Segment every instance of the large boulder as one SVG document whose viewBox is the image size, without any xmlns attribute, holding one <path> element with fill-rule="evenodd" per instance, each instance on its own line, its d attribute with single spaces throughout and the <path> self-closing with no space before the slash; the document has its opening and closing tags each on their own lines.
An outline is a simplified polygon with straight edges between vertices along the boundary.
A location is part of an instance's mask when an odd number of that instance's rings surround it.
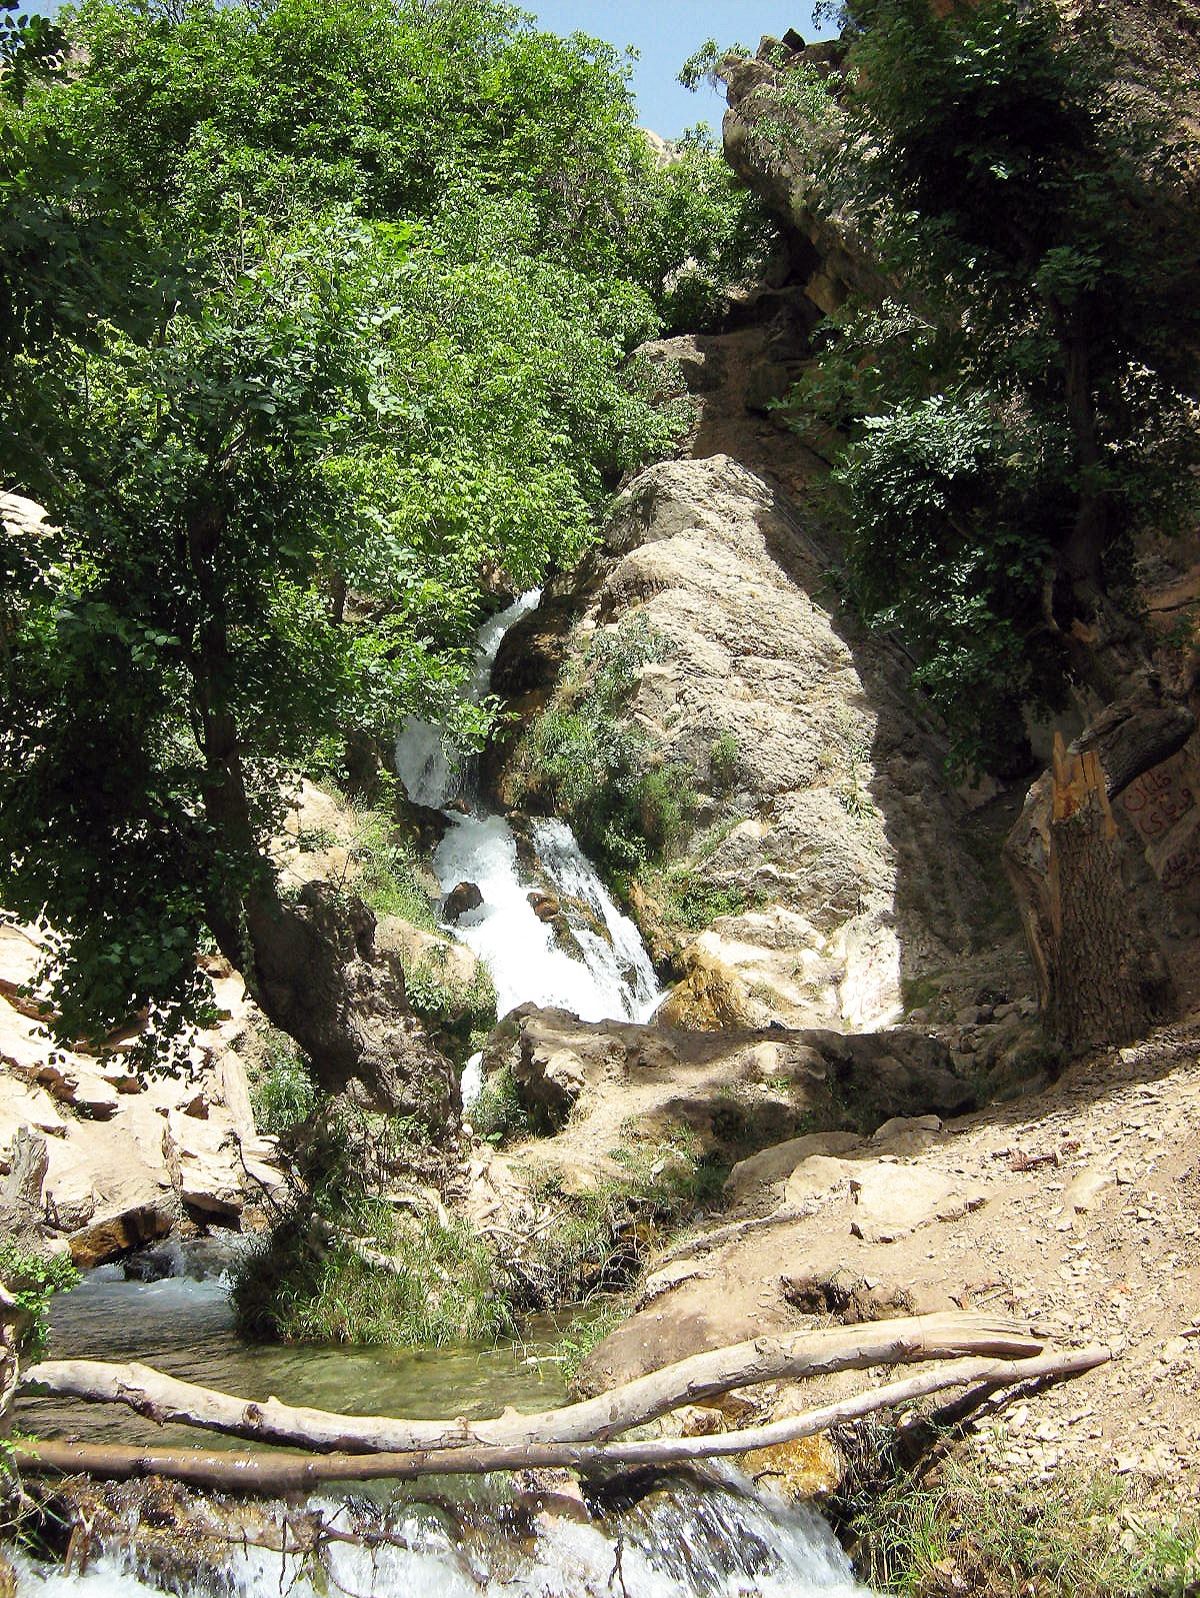
<svg viewBox="0 0 1200 1598">
<path fill-rule="evenodd" d="M 628 898 L 636 916 L 686 981 L 666 1017 L 684 1026 L 828 1025 L 859 1030 L 889 1024 L 903 1013 L 905 984 L 955 966 L 971 947 L 984 894 L 976 867 L 959 841 L 966 805 L 945 783 L 943 745 L 916 715 L 906 684 L 911 665 L 878 641 L 861 637 L 826 599 L 828 561 L 796 504 L 763 476 L 719 454 L 660 463 L 637 477 L 617 501 L 601 546 L 572 579 L 577 621 L 564 653 L 570 667 L 555 690 L 566 707 L 597 646 L 631 621 L 661 641 L 660 657 L 643 663 L 617 719 L 650 766 L 673 772 L 680 790 L 695 790 L 688 834 L 676 841 L 666 872 L 635 874 Z M 515 800 L 538 778 L 519 753 L 501 786 Z M 674 949 L 662 949 L 665 926 L 673 930 Z"/>
</svg>

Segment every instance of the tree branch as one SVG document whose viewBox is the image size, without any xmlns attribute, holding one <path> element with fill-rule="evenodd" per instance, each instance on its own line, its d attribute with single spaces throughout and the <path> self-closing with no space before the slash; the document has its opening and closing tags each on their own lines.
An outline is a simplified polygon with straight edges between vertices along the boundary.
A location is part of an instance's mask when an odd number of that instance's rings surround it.
<svg viewBox="0 0 1200 1598">
<path fill-rule="evenodd" d="M 118 1402 L 159 1423 L 179 1423 L 259 1442 L 298 1445 L 316 1451 L 360 1453 L 458 1449 L 475 1446 L 524 1448 L 536 1444 L 602 1440 L 654 1419 L 679 1406 L 766 1381 L 804 1378 L 837 1371 L 967 1356 L 1030 1358 L 1044 1350 L 1044 1342 L 1021 1331 L 1015 1323 L 979 1315 L 948 1314 L 895 1319 L 861 1326 L 833 1326 L 780 1337 L 763 1338 L 693 1356 L 587 1400 L 556 1410 L 526 1415 L 511 1409 L 496 1419 L 474 1422 L 349 1415 L 282 1404 L 273 1397 L 260 1403 L 183 1381 L 143 1365 L 80 1361 L 46 1361 L 28 1369 L 20 1389 L 100 1402 Z"/>
<path fill-rule="evenodd" d="M 784 1444 L 953 1387 L 972 1386 L 987 1390 L 1011 1385 L 1057 1381 L 1092 1369 L 1111 1358 L 1107 1348 L 1094 1347 L 1018 1360 L 967 1359 L 880 1387 L 852 1398 L 762 1426 L 717 1435 L 601 1444 L 561 1441 L 497 1445 L 478 1444 L 418 1451 L 359 1454 L 334 1453 L 314 1458 L 289 1455 L 139 1448 L 106 1444 L 23 1442 L 13 1449 L 13 1464 L 23 1471 L 82 1472 L 109 1479 L 161 1476 L 205 1487 L 280 1493 L 334 1481 L 381 1479 L 407 1480 L 427 1475 L 474 1474 L 533 1468 L 573 1468 L 581 1471 L 686 1464 Z"/>
</svg>

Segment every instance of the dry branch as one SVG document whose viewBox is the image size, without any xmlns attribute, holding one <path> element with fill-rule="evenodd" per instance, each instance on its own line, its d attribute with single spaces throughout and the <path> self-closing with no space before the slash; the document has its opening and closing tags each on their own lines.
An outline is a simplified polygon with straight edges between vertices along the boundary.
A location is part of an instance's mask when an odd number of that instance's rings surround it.
<svg viewBox="0 0 1200 1598">
<path fill-rule="evenodd" d="M 413 1478 L 426 1475 L 477 1474 L 516 1469 L 567 1467 L 583 1471 L 692 1463 L 787 1443 L 953 1387 L 970 1386 L 982 1389 L 1056 1381 L 1091 1369 L 1111 1358 L 1107 1348 L 1095 1347 L 1015 1360 L 967 1359 L 877 1388 L 855 1397 L 770 1424 L 712 1436 L 607 1443 L 547 1442 L 518 1445 L 461 1445 L 450 1448 L 363 1455 L 336 1453 L 318 1457 L 129 1447 L 108 1444 L 22 1443 L 14 1449 L 14 1465 L 27 1472 L 46 1471 L 89 1474 L 113 1480 L 156 1475 L 210 1488 L 276 1493 L 305 1489 L 333 1481 Z"/>
<path fill-rule="evenodd" d="M 259 1442 L 301 1446 L 312 1451 L 360 1453 L 450 1450 L 478 1446 L 526 1449 L 535 1444 L 599 1441 L 652 1420 L 677 1407 L 765 1381 L 804 1378 L 844 1370 L 968 1356 L 1027 1359 L 1042 1351 L 1045 1342 L 1022 1331 L 1015 1322 L 978 1315 L 949 1314 L 896 1319 L 852 1327 L 836 1326 L 779 1337 L 762 1338 L 693 1356 L 589 1399 L 557 1410 L 526 1415 L 510 1409 L 496 1419 L 473 1422 L 348 1415 L 282 1404 L 273 1397 L 260 1403 L 173 1378 L 144 1365 L 80 1361 L 49 1361 L 29 1368 L 20 1389 L 92 1401 L 121 1403 L 159 1423 L 178 1423 Z"/>
</svg>

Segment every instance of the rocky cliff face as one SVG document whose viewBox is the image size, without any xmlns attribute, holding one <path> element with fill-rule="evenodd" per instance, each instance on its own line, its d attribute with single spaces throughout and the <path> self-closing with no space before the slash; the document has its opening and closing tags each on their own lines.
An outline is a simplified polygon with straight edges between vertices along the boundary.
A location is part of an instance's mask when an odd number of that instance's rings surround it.
<svg viewBox="0 0 1200 1598">
<path fill-rule="evenodd" d="M 660 657 L 642 665 L 617 720 L 640 740 L 646 761 L 698 795 L 687 838 L 671 849 L 663 869 L 634 874 L 630 903 L 656 953 L 683 981 L 662 1012 L 666 1024 L 876 1027 L 903 1014 L 906 1000 L 932 993 L 952 968 L 959 984 L 1008 987 L 1021 980 L 1011 914 L 999 926 L 988 916 L 993 901 L 964 839 L 972 824 L 966 803 L 945 780 L 941 740 L 905 690 L 909 662 L 883 640 L 865 638 L 837 606 L 824 530 L 804 497 L 819 463 L 768 419 L 756 379 L 764 372 L 787 385 L 784 350 L 797 348 L 805 312 L 793 296 L 767 293 L 752 324 L 723 336 L 672 340 L 653 347 L 653 356 L 697 404 L 690 458 L 660 463 L 630 483 L 613 508 L 601 544 L 581 571 L 553 585 L 546 605 L 510 634 L 498 659 L 495 686 L 531 715 L 563 707 L 599 644 L 636 623 L 660 641 Z M 704 883 L 708 902 L 736 906 L 706 923 L 664 902 L 663 886 L 681 878 Z M 510 796 L 519 789 L 511 750 L 499 784 Z M 985 941 L 997 952 L 986 970 L 971 963 Z"/>
<path fill-rule="evenodd" d="M 195 1038 L 186 1065 L 173 1074 L 148 1075 L 131 1069 L 126 1056 L 133 1037 L 101 1054 L 52 1048 L 39 1029 L 36 1006 L 27 998 L 43 951 L 35 929 L 0 925 L 0 1178 L 0 1216 L 13 1231 L 29 1228 L 65 1243 L 77 1264 L 92 1266 L 166 1235 L 184 1219 L 239 1229 L 244 1210 L 259 1207 L 282 1185 L 272 1140 L 256 1135 L 244 1063 L 235 1046 L 249 1025 L 249 1006 L 241 979 L 216 966 L 210 977 L 219 1020 Z"/>
</svg>

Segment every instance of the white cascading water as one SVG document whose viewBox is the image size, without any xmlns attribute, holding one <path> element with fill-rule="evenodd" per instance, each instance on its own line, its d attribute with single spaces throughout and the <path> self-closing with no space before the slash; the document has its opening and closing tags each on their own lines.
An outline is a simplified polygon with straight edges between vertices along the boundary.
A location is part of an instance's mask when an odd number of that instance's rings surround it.
<svg viewBox="0 0 1200 1598">
<path fill-rule="evenodd" d="M 504 817 L 480 804 L 472 791 L 470 764 L 448 751 L 440 729 L 410 717 L 396 740 L 397 771 L 412 801 L 440 809 L 452 799 L 465 798 L 472 805 L 468 813 L 446 809 L 447 831 L 432 860 L 439 883 L 446 893 L 463 881 L 476 883 L 483 902 L 458 920 L 451 930 L 486 964 L 495 985 L 500 1016 L 523 1002 L 567 1009 L 586 1021 L 648 1019 L 662 994 L 636 925 L 618 909 L 568 827 L 559 820 L 534 821 L 530 836 L 545 874 L 541 884 L 524 874 L 513 831 Z M 541 592 L 534 590 L 486 622 L 479 632 L 469 691 L 478 699 L 488 691 L 493 663 L 506 631 L 538 605 Z M 560 896 L 581 958 L 559 947 L 552 928 L 537 917 L 528 895 L 547 881 Z M 478 1056 L 464 1071 L 463 1098 L 468 1104 L 478 1095 Z M 570 900 L 582 902 L 608 933 L 607 939 L 571 908 Z"/>
<path fill-rule="evenodd" d="M 232 1543 L 223 1561 L 217 1590 L 201 1576 L 193 1581 L 156 1576 L 113 1547 L 70 1575 L 15 1556 L 20 1593 L 48 1598 L 155 1598 L 167 1591 L 188 1598 L 207 1598 L 215 1590 L 231 1598 L 274 1598 L 283 1591 L 297 1598 L 339 1593 L 375 1598 L 404 1593 L 420 1598 L 608 1598 L 615 1592 L 634 1598 L 866 1598 L 867 1590 L 855 1582 L 848 1560 L 817 1513 L 732 1491 L 699 1491 L 682 1487 L 612 1522 L 587 1523 L 543 1513 L 536 1515 L 530 1542 L 480 1527 L 469 1540 L 459 1538 L 437 1517 L 413 1504 L 395 1506 L 370 1525 L 376 1539 L 385 1526 L 389 1541 L 382 1547 L 339 1541 L 326 1546 L 315 1561 Z M 355 1529 L 351 1506 L 309 1500 L 307 1512 L 321 1511 L 329 1527 L 345 1533 Z"/>
</svg>

